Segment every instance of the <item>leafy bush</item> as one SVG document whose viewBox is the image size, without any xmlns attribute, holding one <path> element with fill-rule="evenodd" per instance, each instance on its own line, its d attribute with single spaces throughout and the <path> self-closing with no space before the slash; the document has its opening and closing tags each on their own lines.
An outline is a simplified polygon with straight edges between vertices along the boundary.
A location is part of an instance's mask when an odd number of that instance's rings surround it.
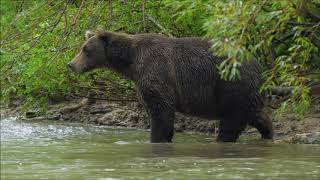
<svg viewBox="0 0 320 180">
<path fill-rule="evenodd" d="M 222 78 L 230 80 L 242 77 L 237 68 L 248 58 L 254 56 L 263 64 L 265 83 L 262 88 L 262 91 L 274 86 L 290 87 L 294 88 L 291 97 L 284 104 L 283 109 L 289 107 L 302 116 L 308 109 L 310 105 L 309 87 L 312 82 L 319 81 L 319 71 L 320 67 L 319 54 L 319 15 L 319 2 L 308 0 L 297 1 L 287 0 L 280 1 L 274 0 L 244 0 L 229 1 L 221 0 L 210 1 L 204 0 L 181 0 L 177 1 L 165 0 L 146 1 L 142 0 L 134 1 L 124 0 L 120 1 L 48 0 L 15 1 L 3 0 L 1 3 L 1 20 L 1 100 L 8 102 L 11 96 L 16 96 L 24 100 L 27 105 L 38 106 L 46 104 L 49 98 L 59 95 L 75 94 L 85 88 L 91 91 L 105 91 L 106 96 L 114 95 L 114 91 L 119 92 L 117 98 L 124 96 L 129 97 L 132 93 L 133 83 L 124 79 L 109 71 L 96 71 L 80 76 L 75 76 L 67 71 L 65 64 L 70 61 L 77 52 L 84 41 L 84 32 L 89 29 L 95 29 L 100 28 L 112 31 L 121 31 L 129 33 L 157 32 L 176 37 L 191 36 L 205 36 L 214 42 L 212 49 L 214 53 L 228 58 L 219 67 Z M 98 88 L 97 81 L 103 81 L 108 87 Z"/>
<path fill-rule="evenodd" d="M 219 67 L 222 77 L 230 80 L 235 78 L 240 75 L 237 67 L 241 66 L 241 63 L 253 55 L 263 63 L 265 70 L 264 74 L 265 82 L 261 90 L 265 90 L 271 87 L 277 86 L 293 88 L 291 97 L 283 103 L 281 110 L 288 109 L 288 105 L 300 116 L 306 113 L 309 108 L 311 100 L 309 94 L 309 86 L 314 82 L 320 80 L 320 61 L 319 57 L 320 39 L 320 4 L 314 1 L 304 0 L 297 1 L 287 0 L 278 1 L 276 0 L 250 0 L 248 1 L 220 1 L 216 3 L 212 7 L 215 11 L 205 24 L 205 28 L 208 29 L 207 36 L 213 39 L 214 44 L 212 49 L 220 55 L 229 57 L 226 62 L 221 63 Z"/>
</svg>

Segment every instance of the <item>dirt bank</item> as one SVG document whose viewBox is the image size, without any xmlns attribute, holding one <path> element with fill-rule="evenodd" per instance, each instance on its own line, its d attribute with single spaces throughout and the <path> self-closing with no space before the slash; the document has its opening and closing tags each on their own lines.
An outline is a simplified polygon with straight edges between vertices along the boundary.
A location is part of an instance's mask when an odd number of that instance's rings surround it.
<svg viewBox="0 0 320 180">
<path fill-rule="evenodd" d="M 1 119 L 10 116 L 17 116 L 25 120 L 40 120 L 47 119 L 57 121 L 79 121 L 85 123 L 92 123 L 101 125 L 114 126 L 133 128 L 146 129 L 150 127 L 146 113 L 142 107 L 136 102 L 123 103 L 117 102 L 110 102 L 103 100 L 95 100 L 95 101 L 86 98 L 69 101 L 65 101 L 51 105 L 45 114 L 37 111 L 38 110 L 30 110 L 22 114 L 19 105 L 11 108 L 6 108 L 1 110 Z M 320 144 L 320 104 L 315 104 L 303 120 L 297 120 L 293 114 L 286 114 L 273 122 L 275 132 L 274 143 L 305 143 Z M 176 112 L 175 128 L 176 132 L 185 132 L 204 133 L 209 134 L 215 137 L 218 131 L 218 121 L 202 119 L 197 117 L 186 116 Z M 256 140 L 260 140 L 260 135 L 255 128 L 248 127 L 243 133 L 239 141 L 245 141 L 245 139 Z M 267 109 L 272 113 L 273 109 L 269 108 Z"/>
</svg>

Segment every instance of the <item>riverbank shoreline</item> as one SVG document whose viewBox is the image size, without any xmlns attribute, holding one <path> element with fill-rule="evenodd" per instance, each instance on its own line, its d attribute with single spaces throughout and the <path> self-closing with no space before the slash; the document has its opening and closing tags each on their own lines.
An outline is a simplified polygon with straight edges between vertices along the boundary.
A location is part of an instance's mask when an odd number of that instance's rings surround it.
<svg viewBox="0 0 320 180">
<path fill-rule="evenodd" d="M 145 111 L 139 103 L 135 102 L 112 102 L 104 100 L 92 100 L 87 98 L 77 99 L 66 101 L 62 101 L 49 105 L 46 112 L 41 112 L 35 109 L 33 110 L 22 111 L 20 104 L 7 108 L 1 108 L 1 119 L 12 117 L 17 117 L 26 121 L 44 120 L 77 122 L 88 123 L 107 126 L 127 128 L 146 129 L 150 128 L 149 120 Z M 274 143 L 291 143 L 314 144 L 320 144 L 320 105 L 314 104 L 303 120 L 297 120 L 293 114 L 282 115 L 279 119 L 273 121 L 274 131 Z M 175 132 L 179 132 L 198 133 L 210 135 L 215 139 L 219 130 L 218 129 L 219 121 L 213 120 L 209 120 L 197 117 L 187 116 L 180 113 L 176 113 L 175 120 Z M 260 135 L 256 129 L 248 126 L 241 136 L 239 141 L 241 142 L 249 140 L 251 141 L 260 141 Z M 273 111 L 271 108 L 266 108 L 271 115 Z"/>
</svg>

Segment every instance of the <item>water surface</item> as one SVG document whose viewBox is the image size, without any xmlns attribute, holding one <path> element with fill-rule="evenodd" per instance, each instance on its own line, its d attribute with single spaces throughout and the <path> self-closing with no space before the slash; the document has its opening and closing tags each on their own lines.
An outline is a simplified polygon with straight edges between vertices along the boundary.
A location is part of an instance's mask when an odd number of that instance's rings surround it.
<svg viewBox="0 0 320 180">
<path fill-rule="evenodd" d="M 320 145 L 280 145 L 269 143 L 255 143 L 216 144 L 210 136 L 197 135 L 177 133 L 172 144 L 152 144 L 148 143 L 149 132 L 141 130 L 132 130 L 80 124 L 49 121 L 29 122 L 12 119 L 2 119 L 1 124 L 1 179 L 105 179 L 235 179 L 320 179 Z"/>
</svg>

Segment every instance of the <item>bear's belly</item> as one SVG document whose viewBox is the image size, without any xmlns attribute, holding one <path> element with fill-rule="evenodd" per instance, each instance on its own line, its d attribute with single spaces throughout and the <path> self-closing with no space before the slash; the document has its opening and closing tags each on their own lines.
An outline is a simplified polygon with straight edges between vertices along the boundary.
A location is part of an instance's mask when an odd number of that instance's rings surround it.
<svg viewBox="0 0 320 180">
<path fill-rule="evenodd" d="M 213 119 L 218 119 L 219 117 L 218 113 L 217 113 L 213 110 L 211 108 L 201 109 L 196 108 L 192 109 L 188 108 L 189 109 L 185 109 L 177 108 L 176 111 L 184 114 L 187 115 L 199 117 L 212 120 Z"/>
<path fill-rule="evenodd" d="M 195 93 L 188 95 L 176 102 L 176 111 L 180 112 L 184 114 L 189 115 L 201 117 L 205 118 L 210 119 L 218 118 L 219 116 L 215 100 L 215 97 L 210 93 L 200 95 Z"/>
</svg>

